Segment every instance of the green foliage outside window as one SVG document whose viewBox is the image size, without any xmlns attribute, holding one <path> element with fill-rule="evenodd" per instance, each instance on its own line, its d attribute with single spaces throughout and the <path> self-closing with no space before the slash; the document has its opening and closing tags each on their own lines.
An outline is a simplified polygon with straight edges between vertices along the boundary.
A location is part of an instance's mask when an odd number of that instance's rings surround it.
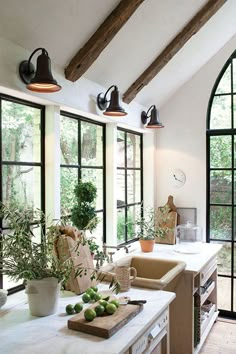
<svg viewBox="0 0 236 354">
<path fill-rule="evenodd" d="M 125 217 L 124 212 L 123 214 L 122 209 L 118 209 L 117 218 L 117 236 L 118 244 L 124 242 L 125 242 L 125 227 L 126 221 L 127 223 L 127 238 L 128 240 L 133 238 L 134 232 L 134 227 L 132 224 L 132 219 L 133 221 L 132 215 L 130 211 L 128 211 L 127 217 L 127 222 L 126 220 Z"/>
</svg>

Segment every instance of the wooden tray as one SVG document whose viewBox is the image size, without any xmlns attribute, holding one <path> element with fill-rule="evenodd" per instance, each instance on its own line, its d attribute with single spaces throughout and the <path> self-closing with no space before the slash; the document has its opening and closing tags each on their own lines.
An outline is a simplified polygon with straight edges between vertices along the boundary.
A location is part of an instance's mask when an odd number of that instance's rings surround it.
<svg viewBox="0 0 236 354">
<path fill-rule="evenodd" d="M 105 338 L 110 338 L 114 334 L 133 318 L 143 309 L 143 305 L 132 305 L 126 304 L 128 305 L 121 305 L 114 314 L 97 317 L 91 322 L 85 320 L 84 315 L 84 311 L 76 315 L 68 320 L 68 328 L 71 329 L 94 335 Z M 93 309 L 96 305 L 95 304 L 89 307 Z"/>
</svg>

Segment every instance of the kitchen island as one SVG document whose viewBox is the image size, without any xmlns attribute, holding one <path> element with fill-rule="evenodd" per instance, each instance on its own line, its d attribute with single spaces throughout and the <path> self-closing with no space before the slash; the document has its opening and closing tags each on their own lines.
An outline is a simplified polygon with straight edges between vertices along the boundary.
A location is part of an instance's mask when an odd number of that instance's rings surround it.
<svg viewBox="0 0 236 354">
<path fill-rule="evenodd" d="M 170 354 L 198 354 L 212 326 L 216 320 L 218 315 L 217 300 L 217 255 L 222 246 L 219 244 L 202 243 L 197 245 L 195 251 L 192 247 L 192 253 L 188 245 L 181 245 L 182 249 L 177 245 L 173 245 L 155 244 L 154 251 L 149 253 L 145 253 L 141 252 L 140 248 L 119 260 L 123 264 L 129 265 L 133 256 L 171 261 L 183 261 L 187 265 L 179 278 L 175 288 L 170 289 L 176 293 L 176 298 L 170 306 Z M 133 283 L 136 287 L 138 283 L 138 278 L 137 277 Z M 168 284 L 163 290 L 170 290 Z M 112 265 L 106 269 L 112 271 Z M 152 287 L 151 281 L 149 286 Z M 210 311 L 202 311 L 206 309 Z"/>
<path fill-rule="evenodd" d="M 62 292 L 57 313 L 46 317 L 34 317 L 29 314 L 28 304 L 25 301 L 9 310 L 4 310 L 4 306 L 0 311 L 0 354 L 109 354 L 134 353 L 142 353 L 144 348 L 149 348 L 144 353 L 149 353 L 154 346 L 154 339 L 159 337 L 160 341 L 163 337 L 163 353 L 168 353 L 168 310 L 170 303 L 175 299 L 175 294 L 169 292 L 146 289 L 140 289 L 136 288 L 124 293 L 118 294 L 124 296 L 128 296 L 132 299 L 146 299 L 147 301 L 141 312 L 110 338 L 106 339 L 68 329 L 67 324 L 68 319 L 72 317 L 65 314 L 65 306 L 69 303 L 74 304 L 81 301 L 81 296 L 77 296 L 70 292 Z M 109 286 L 99 285 L 99 291 L 104 291 Z"/>
</svg>

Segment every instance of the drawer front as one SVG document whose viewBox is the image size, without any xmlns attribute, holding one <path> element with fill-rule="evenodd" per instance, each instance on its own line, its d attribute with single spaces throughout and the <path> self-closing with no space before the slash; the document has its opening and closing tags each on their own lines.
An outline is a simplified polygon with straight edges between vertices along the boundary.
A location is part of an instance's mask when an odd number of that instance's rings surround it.
<svg viewBox="0 0 236 354">
<path fill-rule="evenodd" d="M 148 329 L 143 335 L 140 339 L 133 344 L 130 349 L 130 354 L 153 353 L 151 352 L 155 353 L 154 349 L 157 349 L 159 344 L 164 336 L 166 335 L 168 326 L 168 310 L 163 312 L 160 316 Z"/>
<path fill-rule="evenodd" d="M 204 285 L 211 275 L 215 270 L 217 267 L 217 259 L 216 257 L 212 259 L 201 272 L 201 278 L 200 285 L 203 286 L 205 286 Z"/>
</svg>

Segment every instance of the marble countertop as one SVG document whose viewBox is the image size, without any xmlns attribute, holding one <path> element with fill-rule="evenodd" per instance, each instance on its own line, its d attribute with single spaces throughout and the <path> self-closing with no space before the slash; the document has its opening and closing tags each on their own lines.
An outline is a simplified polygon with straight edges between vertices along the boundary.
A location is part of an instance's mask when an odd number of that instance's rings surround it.
<svg viewBox="0 0 236 354">
<path fill-rule="evenodd" d="M 132 288 L 128 292 L 119 294 L 121 296 L 128 296 L 132 299 L 146 299 L 147 301 L 143 309 L 140 313 L 109 339 L 102 338 L 80 332 L 74 331 L 67 328 L 67 320 L 72 317 L 65 314 L 65 306 L 69 303 L 75 304 L 77 302 L 81 301 L 81 296 L 77 296 L 70 292 L 62 292 L 57 313 L 46 317 L 34 317 L 29 314 L 28 304 L 24 301 L 10 310 L 0 311 L 0 352 L 3 354 L 90 354 L 117 354 L 125 352 L 133 342 L 135 342 L 140 336 L 171 302 L 175 299 L 175 294 L 170 292 Z M 108 290 L 108 285 L 100 285 L 100 291 Z"/>
<path fill-rule="evenodd" d="M 186 266 L 185 271 L 196 273 L 199 273 L 212 258 L 215 257 L 220 250 L 222 246 L 221 244 L 200 243 L 196 246 L 199 252 L 194 254 L 195 253 L 187 253 L 189 251 L 189 247 L 190 246 L 186 245 L 186 253 L 178 253 L 178 249 L 179 245 L 173 245 L 155 244 L 153 252 L 142 252 L 140 248 L 117 260 L 115 263 L 119 264 L 126 263 L 124 262 L 134 255 L 137 256 L 169 260 L 177 260 L 185 262 Z M 111 269 L 111 265 L 107 265 L 105 268 L 107 270 Z"/>
</svg>

